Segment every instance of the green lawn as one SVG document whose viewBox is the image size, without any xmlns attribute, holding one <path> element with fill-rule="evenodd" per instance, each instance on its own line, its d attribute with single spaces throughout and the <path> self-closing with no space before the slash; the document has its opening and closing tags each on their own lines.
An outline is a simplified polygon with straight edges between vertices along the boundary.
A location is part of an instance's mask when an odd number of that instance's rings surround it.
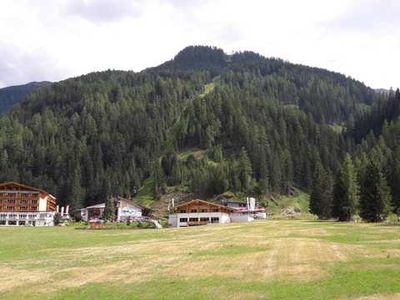
<svg viewBox="0 0 400 300">
<path fill-rule="evenodd" d="M 69 227 L 43 228 L 0 228 L 0 299 L 223 299 L 400 299 L 400 227 L 371 224 L 347 224 L 293 220 L 289 221 L 279 220 L 275 221 L 262 221 L 246 224 L 212 225 L 193 228 L 150 230 L 108 230 L 98 231 L 80 230 Z"/>
</svg>

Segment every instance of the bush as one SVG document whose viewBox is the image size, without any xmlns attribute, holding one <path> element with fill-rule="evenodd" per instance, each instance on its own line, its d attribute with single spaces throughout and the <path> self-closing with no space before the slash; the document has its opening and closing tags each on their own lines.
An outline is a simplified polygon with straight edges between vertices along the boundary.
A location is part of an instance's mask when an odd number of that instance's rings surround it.
<svg viewBox="0 0 400 300">
<path fill-rule="evenodd" d="M 139 222 L 138 224 L 138 228 L 145 229 L 151 228 L 155 228 L 155 225 L 151 222 L 145 221 L 143 222 Z"/>
<path fill-rule="evenodd" d="M 163 228 L 169 227 L 168 226 L 168 219 L 164 218 L 162 219 L 160 219 L 159 222 Z"/>
<path fill-rule="evenodd" d="M 351 217 L 351 221 L 355 222 L 356 223 L 361 223 L 363 221 L 362 218 L 358 215 L 354 215 Z"/>
<path fill-rule="evenodd" d="M 399 216 L 397 214 L 391 213 L 386 217 L 385 222 L 385 223 L 390 224 L 399 224 Z"/>
<path fill-rule="evenodd" d="M 61 220 L 61 215 L 60 213 L 56 213 L 54 216 L 54 225 L 56 225 L 56 226 L 60 224 Z"/>
</svg>

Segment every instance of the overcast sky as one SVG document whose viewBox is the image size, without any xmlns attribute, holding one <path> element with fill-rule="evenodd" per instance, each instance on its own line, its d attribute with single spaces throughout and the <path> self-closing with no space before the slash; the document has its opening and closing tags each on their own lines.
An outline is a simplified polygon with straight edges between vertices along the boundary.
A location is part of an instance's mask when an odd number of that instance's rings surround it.
<svg viewBox="0 0 400 300">
<path fill-rule="evenodd" d="M 400 1 L 395 0 L 230 0 L 0 0 L 0 87 L 44 80 L 55 81 L 95 71 L 117 69 L 138 71 L 161 63 L 172 58 L 180 50 L 189 45 L 209 45 L 221 47 L 228 53 L 241 50 L 251 50 L 268 57 L 272 56 L 298 63 L 325 68 L 343 73 L 364 82 L 374 88 L 400 87 Z"/>
</svg>

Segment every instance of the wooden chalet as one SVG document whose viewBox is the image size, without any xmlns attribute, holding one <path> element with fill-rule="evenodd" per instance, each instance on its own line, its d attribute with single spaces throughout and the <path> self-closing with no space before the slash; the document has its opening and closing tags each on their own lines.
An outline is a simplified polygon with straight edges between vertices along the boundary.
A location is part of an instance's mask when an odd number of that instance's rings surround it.
<svg viewBox="0 0 400 300">
<path fill-rule="evenodd" d="M 204 225 L 212 223 L 230 223 L 230 214 L 235 210 L 228 207 L 213 203 L 198 199 L 196 199 L 179 205 L 175 207 L 173 213 L 169 217 L 169 225 L 173 227 L 182 227 L 191 226 Z"/>
</svg>

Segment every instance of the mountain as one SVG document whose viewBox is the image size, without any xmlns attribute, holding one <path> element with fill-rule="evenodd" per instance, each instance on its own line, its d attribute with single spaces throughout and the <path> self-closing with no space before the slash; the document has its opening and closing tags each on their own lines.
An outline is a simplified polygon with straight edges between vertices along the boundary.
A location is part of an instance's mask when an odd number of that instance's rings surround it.
<svg viewBox="0 0 400 300">
<path fill-rule="evenodd" d="M 247 73 L 259 77 L 259 88 L 263 93 L 288 105 L 295 105 L 307 113 L 311 113 L 315 120 L 319 121 L 323 120 L 333 124 L 348 121 L 354 116 L 363 113 L 373 102 L 376 97 L 376 92 L 362 83 L 338 73 L 332 72 L 322 69 L 293 64 L 274 58 L 266 58 L 253 52 L 249 51 L 227 55 L 220 49 L 211 47 L 191 46 L 179 52 L 174 59 L 165 63 L 158 67 L 147 70 L 159 74 L 177 74 L 181 75 L 204 71 L 208 72 L 211 78 L 223 74 Z"/>
<path fill-rule="evenodd" d="M 4 113 L 10 110 L 12 106 L 22 101 L 28 94 L 41 88 L 50 86 L 52 83 L 45 81 L 41 82 L 32 82 L 27 84 L 15 86 L 8 87 L 0 89 L 0 113 Z"/>
<path fill-rule="evenodd" d="M 346 153 L 349 152 L 360 158 L 374 149 L 373 138 L 365 143 L 356 140 L 349 132 L 363 115 L 371 113 L 384 96 L 356 80 L 334 72 L 290 63 L 276 58 L 267 58 L 252 52 L 244 52 L 227 55 L 221 49 L 201 46 L 191 46 L 179 52 L 175 58 L 157 67 L 150 68 L 139 73 L 120 71 L 97 72 L 55 83 L 47 88 L 32 92 L 21 103 L 0 119 L 0 180 L 20 181 L 47 189 L 56 195 L 60 204 L 70 203 L 76 208 L 102 201 L 106 195 L 136 196 L 149 203 L 169 191 L 189 192 L 205 198 L 228 191 L 244 195 L 258 193 L 290 193 L 294 188 L 311 189 L 312 174 L 317 165 L 322 165 L 328 174 L 335 174 Z"/>
</svg>

